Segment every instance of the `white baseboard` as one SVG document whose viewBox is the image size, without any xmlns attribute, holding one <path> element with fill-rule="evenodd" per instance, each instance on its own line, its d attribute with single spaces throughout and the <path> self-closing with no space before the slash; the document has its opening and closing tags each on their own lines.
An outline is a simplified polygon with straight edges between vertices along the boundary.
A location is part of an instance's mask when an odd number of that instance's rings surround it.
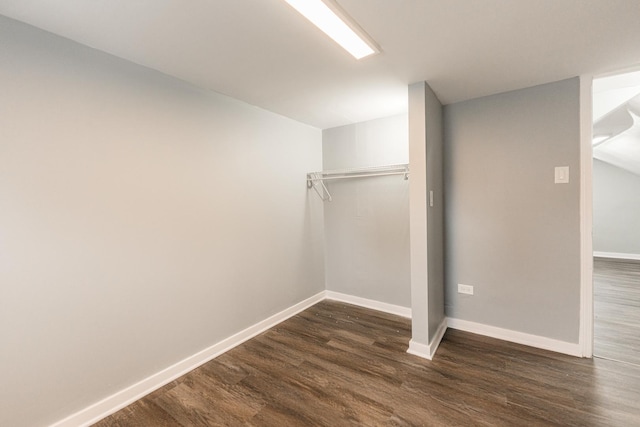
<svg viewBox="0 0 640 427">
<path fill-rule="evenodd" d="M 411 309 L 404 307 L 330 291 L 323 291 L 215 344 L 116 393 L 55 423 L 50 427 L 67 427 L 88 426 L 110 415 L 185 374 L 274 326 L 325 299 L 339 301 L 404 317 L 411 318 Z M 454 318 L 445 318 L 438 328 L 434 337 L 428 345 L 411 340 L 407 353 L 432 360 L 448 327 L 512 342 L 575 356 L 582 357 L 580 345 L 491 326 Z"/>
<path fill-rule="evenodd" d="M 432 359 L 435 354 L 446 332 L 448 326 L 448 322 L 446 316 L 440 324 L 433 339 L 431 341 L 429 345 L 429 349 Z"/>
<path fill-rule="evenodd" d="M 410 340 L 409 347 L 407 353 L 430 360 L 432 360 L 446 332 L 447 328 L 447 318 L 444 318 L 438 327 L 434 336 L 429 345 L 418 343 L 413 340 L 414 339 Z"/>
<path fill-rule="evenodd" d="M 454 318 L 447 318 L 447 326 L 451 328 L 486 336 L 520 344 L 556 352 L 578 357 L 582 357 L 581 347 L 579 343 L 572 343 L 520 332 Z"/>
<path fill-rule="evenodd" d="M 428 345 L 416 342 L 412 338 L 409 343 L 409 347 L 407 353 L 420 357 L 425 359 L 432 360 L 432 357 L 430 353 L 430 349 Z"/>
<path fill-rule="evenodd" d="M 363 298 L 327 290 L 325 293 L 325 298 L 328 299 L 347 303 L 387 313 L 396 315 L 407 318 L 411 318 L 411 308 L 391 304 Z"/>
<path fill-rule="evenodd" d="M 222 341 L 152 375 L 62 420 L 55 423 L 50 427 L 69 427 L 88 426 L 123 408 L 150 393 L 233 348 L 287 319 L 325 299 L 325 292 L 323 291 L 256 324 L 227 338 Z"/>
<path fill-rule="evenodd" d="M 634 260 L 640 260 L 640 254 L 619 253 L 609 252 L 604 252 L 594 251 L 593 253 L 594 257 L 609 258 L 617 259 Z"/>
</svg>

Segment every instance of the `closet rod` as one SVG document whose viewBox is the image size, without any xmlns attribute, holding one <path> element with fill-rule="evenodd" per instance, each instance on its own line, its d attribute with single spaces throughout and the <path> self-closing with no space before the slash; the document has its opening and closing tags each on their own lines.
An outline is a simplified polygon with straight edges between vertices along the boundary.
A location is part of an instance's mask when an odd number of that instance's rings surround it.
<svg viewBox="0 0 640 427">
<path fill-rule="evenodd" d="M 313 172 L 307 173 L 307 184 L 308 188 L 313 188 L 318 194 L 321 199 L 331 201 L 332 197 L 324 183 L 327 180 L 333 180 L 355 178 L 361 178 L 379 176 L 400 175 L 404 175 L 405 181 L 409 177 L 409 164 L 397 164 L 395 165 L 377 166 L 373 167 L 359 168 Z"/>
<path fill-rule="evenodd" d="M 350 178 L 387 175 L 404 174 L 408 175 L 409 171 L 409 164 L 395 164 L 391 165 L 368 167 L 321 171 L 308 173 L 307 178 L 314 181 L 327 179 Z"/>
<path fill-rule="evenodd" d="M 330 180 L 343 179 L 365 177 L 381 176 L 394 175 L 401 175 L 408 174 L 408 171 L 402 170 L 404 171 L 388 172 L 373 173 L 353 174 L 349 174 L 338 176 L 324 176 L 313 178 L 308 178 L 309 181 L 315 181 Z"/>
</svg>

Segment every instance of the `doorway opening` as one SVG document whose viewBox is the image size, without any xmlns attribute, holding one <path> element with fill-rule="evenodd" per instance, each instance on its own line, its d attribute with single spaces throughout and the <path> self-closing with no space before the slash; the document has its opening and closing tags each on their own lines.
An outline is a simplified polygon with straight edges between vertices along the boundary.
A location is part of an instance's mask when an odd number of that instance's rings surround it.
<svg viewBox="0 0 640 427">
<path fill-rule="evenodd" d="M 593 79 L 593 138 L 592 143 L 593 165 L 592 175 L 593 195 L 593 309 L 594 313 L 593 344 L 593 356 L 640 365 L 640 69 L 628 72 Z"/>
</svg>

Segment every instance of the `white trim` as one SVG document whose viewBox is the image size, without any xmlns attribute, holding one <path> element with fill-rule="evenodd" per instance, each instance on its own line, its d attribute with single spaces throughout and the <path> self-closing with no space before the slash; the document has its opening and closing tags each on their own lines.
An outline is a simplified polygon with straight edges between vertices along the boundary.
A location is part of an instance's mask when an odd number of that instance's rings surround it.
<svg viewBox="0 0 640 427">
<path fill-rule="evenodd" d="M 445 317 L 440 324 L 432 340 L 429 345 L 418 343 L 412 339 L 410 340 L 409 347 L 407 353 L 421 357 L 430 360 L 432 360 L 435 355 L 438 348 L 447 329 L 447 318 Z"/>
<path fill-rule="evenodd" d="M 403 307 L 331 291 L 323 291 L 286 309 L 222 341 L 152 375 L 118 392 L 55 423 L 50 427 L 64 427 L 89 426 L 110 415 L 207 362 L 325 299 L 343 302 L 408 318 L 411 318 L 411 309 Z M 427 359 L 432 360 L 448 327 L 526 345 L 576 356 L 581 356 L 580 345 L 523 333 L 453 318 L 445 318 L 439 326 L 434 337 L 429 345 L 422 344 L 410 339 L 408 353 Z"/>
<path fill-rule="evenodd" d="M 581 357 L 582 353 L 580 344 L 567 342 L 525 333 L 501 328 L 455 318 L 447 318 L 447 326 L 451 328 L 476 334 L 482 335 L 515 343 L 543 349 L 574 356 Z"/>
<path fill-rule="evenodd" d="M 609 252 L 604 252 L 594 251 L 593 254 L 594 257 L 609 258 L 615 259 L 634 260 L 640 260 L 640 254 L 619 253 Z"/>
<path fill-rule="evenodd" d="M 432 359 L 435 354 L 446 332 L 447 328 L 447 319 L 445 316 L 441 322 L 432 340 L 429 345 L 429 349 Z"/>
<path fill-rule="evenodd" d="M 418 343 L 412 339 L 411 339 L 409 343 L 409 347 L 407 353 L 420 357 L 425 359 L 432 360 L 432 358 L 429 346 L 421 343 Z"/>
<path fill-rule="evenodd" d="M 411 308 L 401 306 L 355 296 L 327 290 L 324 295 L 326 299 L 338 301 L 355 305 L 387 313 L 396 315 L 407 318 L 411 318 Z"/>
<path fill-rule="evenodd" d="M 580 304 L 579 339 L 580 357 L 593 357 L 593 325 L 594 321 L 593 304 L 593 239 L 592 235 L 593 225 L 593 195 L 592 172 L 593 162 L 592 143 L 592 129 L 593 123 L 592 114 L 592 94 L 593 76 L 580 76 L 579 111 L 580 149 L 580 277 Z"/>
<path fill-rule="evenodd" d="M 447 331 L 447 318 L 445 317 L 440 324 L 433 339 L 429 345 L 431 351 L 431 355 L 435 355 L 441 342 L 444 335 Z"/>
<path fill-rule="evenodd" d="M 237 333 L 142 380 L 114 394 L 55 423 L 50 427 L 67 427 L 88 426 L 110 415 L 205 363 L 224 353 L 289 318 L 325 299 L 325 290 Z"/>
</svg>

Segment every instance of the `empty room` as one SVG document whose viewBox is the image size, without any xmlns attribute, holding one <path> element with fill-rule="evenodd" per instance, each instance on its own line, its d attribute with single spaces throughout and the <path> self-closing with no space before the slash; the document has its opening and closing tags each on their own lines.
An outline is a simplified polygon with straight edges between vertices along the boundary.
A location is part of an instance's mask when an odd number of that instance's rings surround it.
<svg viewBox="0 0 640 427">
<path fill-rule="evenodd" d="M 640 255 L 637 242 L 640 144 L 640 83 L 624 80 L 640 71 L 640 5 L 637 0 L 228 0 L 160 1 L 0 0 L 0 427 L 143 426 L 299 426 L 640 425 L 640 337 Z"/>
</svg>

